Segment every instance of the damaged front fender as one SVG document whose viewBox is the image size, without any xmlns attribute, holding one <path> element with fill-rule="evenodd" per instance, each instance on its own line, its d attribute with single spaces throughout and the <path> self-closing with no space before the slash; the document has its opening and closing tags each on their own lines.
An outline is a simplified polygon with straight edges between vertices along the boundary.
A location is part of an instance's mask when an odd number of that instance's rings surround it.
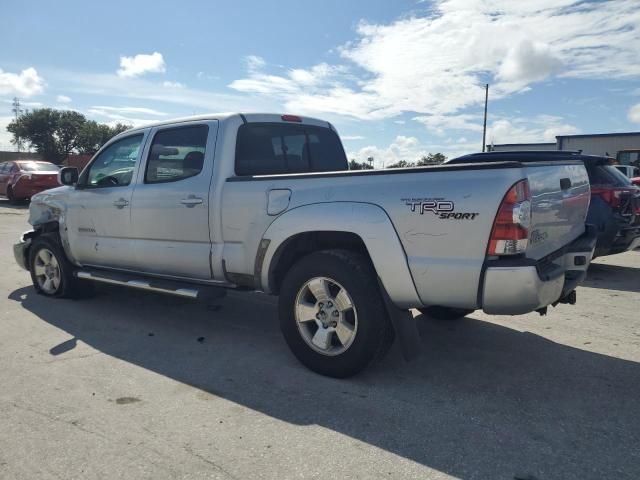
<svg viewBox="0 0 640 480">
<path fill-rule="evenodd" d="M 65 186 L 47 190 L 37 194 L 32 197 L 29 209 L 29 222 L 37 233 L 55 232 L 59 234 L 60 240 L 65 253 L 70 261 L 77 264 L 72 255 L 68 239 L 66 223 L 69 194 L 73 187 Z"/>
</svg>

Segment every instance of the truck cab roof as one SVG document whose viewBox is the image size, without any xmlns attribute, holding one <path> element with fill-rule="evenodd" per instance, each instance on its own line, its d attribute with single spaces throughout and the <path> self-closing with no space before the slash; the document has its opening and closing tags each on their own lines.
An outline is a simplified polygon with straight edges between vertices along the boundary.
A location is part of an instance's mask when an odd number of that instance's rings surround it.
<svg viewBox="0 0 640 480">
<path fill-rule="evenodd" d="M 295 123 L 305 125 L 310 125 L 328 128 L 335 130 L 331 123 L 326 121 L 311 117 L 296 115 L 276 113 L 252 113 L 230 112 L 224 112 L 220 113 L 212 113 L 183 117 L 157 122 L 147 124 L 125 131 L 126 134 L 151 128 L 190 122 L 217 120 L 221 122 L 230 121 L 240 121 L 243 123 Z"/>
</svg>

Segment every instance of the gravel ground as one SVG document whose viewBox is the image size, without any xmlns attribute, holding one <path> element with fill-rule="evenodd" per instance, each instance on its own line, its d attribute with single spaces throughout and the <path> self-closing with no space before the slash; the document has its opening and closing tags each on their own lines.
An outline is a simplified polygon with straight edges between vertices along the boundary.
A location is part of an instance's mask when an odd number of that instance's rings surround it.
<svg viewBox="0 0 640 480">
<path fill-rule="evenodd" d="M 439 322 L 417 314 L 424 349 L 420 359 L 405 364 L 396 346 L 385 360 L 355 379 L 339 381 L 312 374 L 297 363 L 279 335 L 275 299 L 263 295 L 232 293 L 212 305 L 116 288 L 99 288 L 96 297 L 84 300 L 49 300 L 35 294 L 28 275 L 15 264 L 10 249 L 20 233 L 28 228 L 25 207 L 13 208 L 0 199 L 0 449 L 0 479 L 145 479 L 186 478 L 286 479 L 290 478 L 543 479 L 639 479 L 640 467 L 640 251 L 597 260 L 590 269 L 588 282 L 579 288 L 577 306 L 560 305 L 544 317 L 533 314 L 504 318 L 475 313 L 458 322 Z"/>
</svg>

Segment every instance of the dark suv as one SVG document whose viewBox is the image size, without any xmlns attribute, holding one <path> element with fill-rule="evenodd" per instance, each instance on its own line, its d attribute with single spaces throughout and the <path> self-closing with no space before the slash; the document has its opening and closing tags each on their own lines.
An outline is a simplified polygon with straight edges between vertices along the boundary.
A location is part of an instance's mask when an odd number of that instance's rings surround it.
<svg viewBox="0 0 640 480">
<path fill-rule="evenodd" d="M 594 257 L 621 253 L 640 246 L 640 188 L 633 185 L 629 179 L 612 165 L 609 158 L 582 154 L 569 151 L 516 151 L 512 152 L 495 152 L 471 154 L 449 160 L 446 164 L 453 164 L 487 162 L 546 162 L 574 160 L 583 162 L 587 170 L 591 186 L 591 201 L 586 222 L 596 228 L 598 238 Z"/>
</svg>

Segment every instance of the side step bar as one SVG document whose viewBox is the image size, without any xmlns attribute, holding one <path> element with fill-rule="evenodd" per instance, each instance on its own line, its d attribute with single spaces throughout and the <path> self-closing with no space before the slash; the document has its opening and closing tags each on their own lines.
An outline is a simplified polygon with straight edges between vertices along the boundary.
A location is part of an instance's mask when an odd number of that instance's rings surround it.
<svg viewBox="0 0 640 480">
<path fill-rule="evenodd" d="M 76 277 L 83 280 L 88 280 L 103 283 L 122 286 L 171 295 L 194 299 L 201 298 L 204 296 L 212 297 L 211 295 L 203 295 L 215 289 L 220 294 L 212 296 L 215 297 L 221 297 L 226 293 L 224 289 L 205 286 L 199 288 L 195 285 L 159 279 L 152 279 L 114 272 L 99 271 L 91 270 L 80 270 L 76 272 Z"/>
</svg>

